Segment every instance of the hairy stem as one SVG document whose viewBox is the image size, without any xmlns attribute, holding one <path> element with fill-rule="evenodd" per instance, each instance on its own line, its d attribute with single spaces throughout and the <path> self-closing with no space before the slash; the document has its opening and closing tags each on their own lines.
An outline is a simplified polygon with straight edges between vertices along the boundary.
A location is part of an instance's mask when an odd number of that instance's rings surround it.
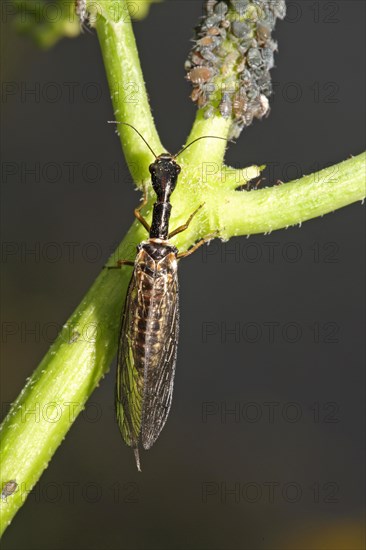
<svg viewBox="0 0 366 550">
<path fill-rule="evenodd" d="M 132 268 L 124 266 L 121 270 L 103 271 L 79 305 L 13 405 L 1 428 L 1 484 L 15 479 L 19 487 L 6 501 L 0 501 L 0 532 L 3 532 L 32 489 L 87 400 L 106 372 L 116 352 L 120 317 Z M 364 181 L 365 154 L 350 159 L 336 166 L 281 186 L 250 192 L 239 192 L 234 189 L 259 173 L 259 168 L 251 167 L 244 172 L 224 167 L 222 163 L 226 146 L 225 141 L 204 139 L 197 142 L 179 157 L 182 171 L 173 199 L 172 229 L 184 222 L 199 204 L 205 204 L 193 221 L 188 230 L 174 238 L 174 244 L 181 250 L 185 250 L 199 238 L 219 229 L 223 237 L 272 231 L 321 215 L 364 198 L 365 194 Z M 125 1 L 113 2 L 122 11 L 110 12 L 111 0 L 98 0 L 100 10 L 95 21 L 111 92 L 116 119 L 135 125 L 158 155 L 163 150 L 152 119 L 127 7 Z M 120 131 L 122 146 L 136 184 L 148 179 L 148 166 L 152 159 L 151 153 L 141 139 L 131 129 L 121 126 Z M 212 135 L 227 138 L 231 121 L 216 116 L 206 121 L 199 112 L 187 143 L 203 135 Z M 117 258 L 134 259 L 136 244 L 147 237 L 144 229 L 135 221 L 110 262 L 114 264 Z"/>
<path fill-rule="evenodd" d="M 161 143 L 153 121 L 134 36 L 126 2 L 121 0 L 119 17 L 113 17 L 110 8 L 110 2 L 106 0 L 100 0 L 101 6 L 105 8 L 96 18 L 95 24 L 102 53 L 113 104 L 115 120 L 121 122 L 126 122 L 136 127 L 157 154 L 161 153 L 164 149 Z M 120 124 L 115 128 L 119 134 L 126 161 L 136 184 L 140 186 L 149 176 L 148 167 L 153 158 L 151 153 L 141 138 L 130 128 Z"/>
<path fill-rule="evenodd" d="M 267 232 L 293 225 L 321 216 L 359 200 L 363 200 L 365 196 L 365 176 L 366 154 L 362 153 L 345 161 L 294 181 L 288 183 L 249 192 L 245 192 L 218 190 L 218 194 L 208 205 L 209 210 L 220 201 L 219 196 L 221 192 L 222 207 L 217 210 L 218 227 L 222 228 L 222 237 L 227 238 L 237 235 L 253 234 Z"/>
<path fill-rule="evenodd" d="M 116 352 L 119 322 L 129 279 L 131 275 L 131 267 L 125 267 L 121 270 L 103 271 L 66 324 L 63 330 L 13 405 L 2 426 L 1 441 L 1 483 L 15 479 L 19 485 L 19 490 L 0 506 L 0 528 L 2 533 L 40 476 L 87 400 L 107 370 Z M 273 188 L 249 192 L 230 191 L 223 189 L 213 198 L 209 188 L 204 197 L 208 206 L 209 218 L 193 220 L 191 231 L 184 232 L 175 238 L 175 244 L 181 249 L 187 249 L 197 237 L 220 228 L 226 238 L 236 235 L 265 232 L 316 217 L 361 199 L 365 196 L 365 153 L 337 165 L 296 181 Z M 133 259 L 135 245 L 147 236 L 144 229 L 135 222 L 111 260 L 113 264 L 117 258 Z M 182 217 L 188 217 L 192 210 L 190 205 L 186 204 L 181 211 Z"/>
</svg>

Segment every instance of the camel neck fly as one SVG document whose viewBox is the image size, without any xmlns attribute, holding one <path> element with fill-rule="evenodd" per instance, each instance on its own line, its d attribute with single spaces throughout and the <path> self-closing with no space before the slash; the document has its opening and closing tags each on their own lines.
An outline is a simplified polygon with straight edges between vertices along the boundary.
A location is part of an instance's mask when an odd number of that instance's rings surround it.
<svg viewBox="0 0 366 550">
<path fill-rule="evenodd" d="M 147 202 L 146 196 L 141 204 L 134 212 L 135 216 L 148 232 L 149 238 L 138 245 L 135 261 L 119 260 L 116 265 L 108 268 L 119 268 L 126 264 L 134 267 L 127 294 L 122 319 L 117 362 L 116 410 L 119 427 L 124 440 L 134 451 L 137 467 L 140 472 L 139 445 L 146 450 L 152 447 L 165 424 L 171 407 L 177 351 L 179 327 L 179 311 L 177 265 L 179 259 L 189 255 L 206 242 L 218 235 L 218 233 L 211 234 L 200 240 L 186 251 L 180 253 L 169 239 L 186 229 L 203 204 L 192 213 L 185 224 L 170 232 L 169 223 L 171 208 L 170 198 L 176 186 L 181 167 L 176 161 L 177 156 L 199 139 L 208 138 L 225 139 L 217 136 L 203 136 L 193 141 L 174 156 L 166 152 L 157 156 L 141 134 L 131 124 L 121 123 L 136 130 L 156 159 L 149 167 L 152 185 L 157 198 L 154 204 L 151 227 L 140 212 Z"/>
</svg>

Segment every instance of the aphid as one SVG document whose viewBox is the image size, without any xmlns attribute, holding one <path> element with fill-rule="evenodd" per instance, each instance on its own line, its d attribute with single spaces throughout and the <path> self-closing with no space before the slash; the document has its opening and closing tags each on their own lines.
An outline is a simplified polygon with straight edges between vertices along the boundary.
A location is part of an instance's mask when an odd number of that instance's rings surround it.
<svg viewBox="0 0 366 550">
<path fill-rule="evenodd" d="M 220 22 L 221 17 L 216 14 L 210 16 L 204 20 L 203 28 L 208 29 L 212 27 L 217 26 Z"/>
<path fill-rule="evenodd" d="M 201 95 L 200 94 L 197 100 L 197 105 L 199 109 L 200 109 L 206 106 L 208 102 L 208 98 L 206 94 L 203 91 Z"/>
<path fill-rule="evenodd" d="M 286 12 L 286 5 L 285 0 L 276 0 L 270 4 L 271 9 L 272 9 L 275 16 L 281 19 L 285 18 Z"/>
<path fill-rule="evenodd" d="M 239 61 L 236 68 L 236 72 L 239 73 L 244 71 L 245 67 L 246 60 L 244 56 L 243 58 L 239 59 Z"/>
<path fill-rule="evenodd" d="M 209 62 L 214 64 L 217 63 L 218 59 L 216 55 L 208 48 L 202 48 L 201 51 L 201 53 L 204 59 Z"/>
<path fill-rule="evenodd" d="M 201 85 L 201 89 L 207 98 L 208 101 L 212 100 L 211 99 L 212 94 L 214 94 L 216 90 L 216 87 L 214 83 L 210 81 Z"/>
<path fill-rule="evenodd" d="M 258 43 L 262 45 L 266 43 L 266 41 L 270 38 L 271 34 L 271 31 L 269 27 L 263 24 L 258 23 L 257 26 L 257 33 Z"/>
<path fill-rule="evenodd" d="M 197 40 L 197 45 L 201 47 L 215 47 L 217 44 L 214 36 L 205 36 Z"/>
<path fill-rule="evenodd" d="M 11 496 L 16 490 L 18 487 L 18 483 L 14 480 L 10 480 L 4 484 L 1 494 L 1 499 L 6 501 L 7 497 Z"/>
<path fill-rule="evenodd" d="M 194 87 L 191 93 L 191 96 L 190 96 L 193 102 L 196 102 L 202 93 L 202 90 L 198 87 Z"/>
<path fill-rule="evenodd" d="M 268 72 L 266 73 L 265 73 L 258 79 L 257 83 L 261 92 L 265 94 L 268 97 L 272 92 L 272 85 L 270 77 Z"/>
<path fill-rule="evenodd" d="M 221 30 L 217 27 L 212 27 L 207 30 L 207 35 L 211 36 L 215 36 L 222 35 L 222 30 Z"/>
<path fill-rule="evenodd" d="M 233 112 L 235 116 L 239 118 L 245 111 L 247 104 L 247 99 L 244 93 L 239 92 L 234 96 L 233 103 Z"/>
<path fill-rule="evenodd" d="M 225 19 L 221 21 L 221 26 L 225 29 L 231 28 L 230 27 L 231 24 L 230 21 Z"/>
<path fill-rule="evenodd" d="M 274 54 L 273 52 L 274 50 L 272 43 L 271 45 L 262 49 L 262 57 L 267 71 L 274 67 Z"/>
<path fill-rule="evenodd" d="M 157 156 L 140 133 L 131 124 L 121 123 L 133 128 L 143 140 L 156 159 L 149 167 L 153 187 L 158 200 L 154 203 L 151 227 L 140 212 L 146 201 L 146 197 L 140 206 L 134 210 L 135 216 L 149 233 L 149 239 L 138 244 L 135 262 L 119 260 L 114 268 L 129 265 L 134 267 L 126 299 L 121 328 L 117 364 L 116 405 L 117 418 L 122 436 L 127 445 L 133 447 L 137 467 L 140 472 L 139 445 L 149 450 L 158 437 L 168 417 L 172 399 L 179 327 L 179 318 L 177 261 L 181 258 L 188 256 L 204 243 L 213 238 L 218 233 L 209 235 L 199 241 L 186 251 L 179 253 L 177 249 L 170 241 L 172 237 L 187 229 L 193 218 L 202 207 L 202 204 L 191 214 L 186 223 L 169 232 L 169 222 L 171 211 L 170 197 L 176 186 L 181 169 L 175 159 L 188 147 L 200 139 L 217 136 L 201 136 L 175 154 L 163 153 Z"/>
<path fill-rule="evenodd" d="M 200 66 L 204 61 L 204 59 L 200 52 L 199 52 L 196 50 L 192 52 L 191 57 L 191 62 L 195 65 L 196 65 Z M 187 77 L 188 79 L 188 76 Z"/>
<path fill-rule="evenodd" d="M 187 79 L 191 80 L 192 83 L 197 84 L 201 84 L 208 81 L 212 76 L 213 75 L 213 71 L 210 67 L 200 66 L 192 69 L 191 70 L 187 75 Z"/>
<path fill-rule="evenodd" d="M 258 112 L 256 116 L 258 117 L 262 117 L 269 114 L 270 107 L 268 98 L 263 94 L 261 94 L 259 100 L 259 107 Z"/>
<path fill-rule="evenodd" d="M 230 96 L 227 92 L 223 92 L 223 96 L 219 106 L 219 110 L 221 114 L 224 118 L 228 118 L 231 116 L 232 110 L 232 103 L 230 97 Z"/>
<path fill-rule="evenodd" d="M 223 75 L 226 75 L 230 73 L 232 64 L 235 63 L 237 56 L 236 52 L 230 52 L 232 53 L 228 53 L 225 58 L 224 63 L 221 70 Z"/>
<path fill-rule="evenodd" d="M 253 106 L 251 105 L 249 105 L 247 110 L 243 115 L 243 122 L 244 122 L 246 126 L 248 126 L 253 122 L 254 114 Z"/>
<path fill-rule="evenodd" d="M 86 4 L 86 0 L 75 0 L 75 11 L 79 19 L 81 25 L 82 27 L 86 23 L 87 15 Z"/>
<path fill-rule="evenodd" d="M 232 125 L 230 129 L 229 139 L 237 139 L 240 135 L 245 125 L 243 121 L 235 121 Z"/>
<path fill-rule="evenodd" d="M 232 3 L 233 7 L 241 17 L 245 12 L 248 7 L 249 3 L 249 0 L 231 0 L 231 5 Z"/>
<path fill-rule="evenodd" d="M 73 330 L 71 334 L 68 343 L 71 344 L 75 343 L 79 338 L 80 337 L 80 333 L 76 330 Z"/>
<path fill-rule="evenodd" d="M 205 110 L 203 114 L 203 115 L 205 119 L 209 119 L 209 118 L 213 117 L 215 109 L 214 108 L 212 105 L 209 105 Z"/>
<path fill-rule="evenodd" d="M 215 14 L 219 15 L 222 19 L 225 16 L 228 10 L 228 7 L 226 3 L 222 1 L 215 6 L 214 10 Z"/>
<path fill-rule="evenodd" d="M 249 49 L 247 56 L 247 61 L 249 66 L 253 68 L 258 68 L 262 66 L 263 65 L 263 61 L 259 50 L 253 47 Z"/>
<path fill-rule="evenodd" d="M 254 40 L 252 38 L 248 37 L 241 41 L 239 45 L 238 44 L 238 49 L 241 54 L 245 54 L 248 50 L 249 48 L 253 46 L 253 44 Z"/>
<path fill-rule="evenodd" d="M 206 6 L 206 10 L 209 15 L 213 14 L 214 8 L 217 2 L 215 1 L 217 0 L 207 0 Z"/>
<path fill-rule="evenodd" d="M 259 90 L 259 89 L 254 82 L 252 86 L 252 87 L 246 91 L 247 98 L 252 101 L 253 100 L 257 99 L 259 96 L 260 91 Z"/>
<path fill-rule="evenodd" d="M 250 32 L 250 28 L 245 22 L 237 21 L 233 21 L 231 29 L 232 29 L 232 33 L 238 38 L 243 38 L 249 34 Z"/>
<path fill-rule="evenodd" d="M 192 69 L 192 64 L 190 60 L 186 60 L 184 64 L 184 67 L 187 72 L 190 71 L 191 67 Z"/>
</svg>

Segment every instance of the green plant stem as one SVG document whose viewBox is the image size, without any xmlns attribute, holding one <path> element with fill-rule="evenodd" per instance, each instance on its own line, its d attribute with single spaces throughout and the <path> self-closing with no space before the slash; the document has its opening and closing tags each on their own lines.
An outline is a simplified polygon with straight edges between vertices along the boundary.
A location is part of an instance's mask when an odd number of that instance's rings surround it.
<svg viewBox="0 0 366 550">
<path fill-rule="evenodd" d="M 16 480 L 20 488 L 5 501 L 0 501 L 0 534 L 4 531 L 41 475 L 87 400 L 106 372 L 116 352 L 121 313 L 132 268 L 124 266 L 121 270 L 103 271 L 65 325 L 61 333 L 27 383 L 2 424 L 0 445 L 1 461 L 0 483 Z M 350 159 L 332 168 L 281 186 L 249 192 L 238 192 L 233 189 L 259 174 L 259 167 L 250 167 L 246 172 L 227 168 L 222 165 L 226 143 L 220 140 L 201 140 L 187 150 L 179 159 L 183 169 L 173 199 L 172 228 L 184 222 L 199 204 L 206 203 L 187 230 L 174 238 L 174 244 L 181 250 L 187 249 L 196 240 L 219 229 L 225 238 L 237 235 L 266 232 L 318 216 L 365 198 L 364 177 L 365 154 Z M 96 24 L 117 120 L 126 121 L 136 126 L 158 154 L 163 150 L 152 119 L 133 34 L 129 18 L 121 17 L 117 20 L 108 14 L 108 0 L 99 0 L 103 10 L 97 17 Z M 129 129 L 122 127 L 121 140 L 126 159 L 136 183 L 147 179 L 151 155 L 142 140 Z M 202 135 L 215 135 L 227 138 L 230 122 L 217 116 L 205 121 L 199 112 L 187 143 Z M 134 259 L 134 245 L 146 238 L 146 231 L 135 221 L 111 260 L 114 264 L 117 258 Z M 138 90 L 138 104 L 126 100 L 126 96 L 132 89 L 127 87 L 132 83 Z"/>
<path fill-rule="evenodd" d="M 121 122 L 126 122 L 136 127 L 157 154 L 164 151 L 154 124 L 150 108 L 130 18 L 127 9 L 120 11 L 120 20 L 116 21 L 110 16 L 110 2 L 106 0 L 100 0 L 100 5 L 105 8 L 102 13 L 97 16 L 95 25 L 102 53 L 113 104 L 115 120 Z M 152 162 L 153 158 L 151 153 L 143 141 L 132 129 L 120 124 L 117 127 L 126 161 L 136 184 L 141 186 L 143 181 L 149 178 L 148 166 Z M 127 5 L 121 0 L 121 8 Z"/>
<path fill-rule="evenodd" d="M 365 196 L 365 180 L 366 152 L 345 161 L 294 181 L 288 183 L 249 192 L 227 191 L 218 189 L 214 199 L 208 198 L 208 209 L 214 209 L 214 205 L 220 201 L 220 193 L 223 204 L 222 208 L 217 209 L 217 226 L 223 229 L 221 234 L 225 239 L 237 235 L 265 233 L 301 223 L 333 211 L 359 200 L 363 200 Z"/>
<path fill-rule="evenodd" d="M 197 164 L 201 166 L 202 162 L 214 162 L 221 166 L 228 143 L 223 140 L 227 139 L 231 123 L 231 119 L 225 119 L 220 116 L 214 116 L 208 119 L 204 119 L 202 111 L 198 111 L 191 131 L 186 141 L 186 146 L 197 138 L 210 135 L 219 137 L 225 139 L 201 139 L 185 151 L 178 159 L 183 168 L 186 163 L 192 165 Z"/>
<path fill-rule="evenodd" d="M 2 426 L 1 441 L 1 483 L 15 479 L 20 489 L 0 505 L 0 529 L 2 533 L 46 467 L 50 459 L 70 428 L 77 415 L 107 370 L 116 352 L 119 322 L 129 279 L 131 275 L 131 267 L 125 267 L 121 270 L 103 271 L 66 324 L 63 330 L 13 405 Z M 301 179 L 278 187 L 249 192 L 240 192 L 224 189 L 213 198 L 209 188 L 205 197 L 211 217 L 205 219 L 202 227 L 202 220 L 197 219 L 192 222 L 192 230 L 178 235 L 175 242 L 180 249 L 188 248 L 196 237 L 205 232 L 209 233 L 220 227 L 225 237 L 253 233 L 261 233 L 312 218 L 359 200 L 365 196 L 365 153 L 337 165 Z M 147 237 L 144 229 L 135 222 L 112 258 L 111 264 L 118 258 L 134 258 L 134 245 Z M 188 205 L 182 212 L 187 218 L 192 210 Z M 333 182 L 328 178 L 333 174 Z"/>
</svg>

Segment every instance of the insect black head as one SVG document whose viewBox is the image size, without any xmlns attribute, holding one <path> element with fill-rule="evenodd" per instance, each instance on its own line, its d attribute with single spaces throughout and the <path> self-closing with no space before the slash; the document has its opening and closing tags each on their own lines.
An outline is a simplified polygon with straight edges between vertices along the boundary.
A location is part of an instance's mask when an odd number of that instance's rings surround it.
<svg viewBox="0 0 366 550">
<path fill-rule="evenodd" d="M 157 157 L 155 161 L 148 167 L 151 174 L 153 188 L 158 198 L 159 203 L 168 201 L 171 194 L 174 190 L 176 186 L 178 176 L 181 170 L 180 166 L 175 160 L 173 156 L 168 153 L 163 153 Z"/>
<path fill-rule="evenodd" d="M 229 140 L 220 136 L 201 136 L 195 139 L 185 146 L 177 153 L 174 156 L 169 153 L 163 153 L 157 156 L 149 144 L 142 135 L 135 127 L 128 123 L 119 121 L 108 121 L 109 123 L 125 125 L 133 129 L 142 139 L 155 157 L 155 161 L 148 167 L 152 178 L 152 185 L 158 199 L 158 202 L 169 202 L 170 195 L 174 190 L 176 186 L 178 176 L 181 170 L 180 165 L 176 162 L 176 158 L 193 144 L 200 140 L 210 138 L 223 140 L 227 142 L 232 140 Z"/>
</svg>

